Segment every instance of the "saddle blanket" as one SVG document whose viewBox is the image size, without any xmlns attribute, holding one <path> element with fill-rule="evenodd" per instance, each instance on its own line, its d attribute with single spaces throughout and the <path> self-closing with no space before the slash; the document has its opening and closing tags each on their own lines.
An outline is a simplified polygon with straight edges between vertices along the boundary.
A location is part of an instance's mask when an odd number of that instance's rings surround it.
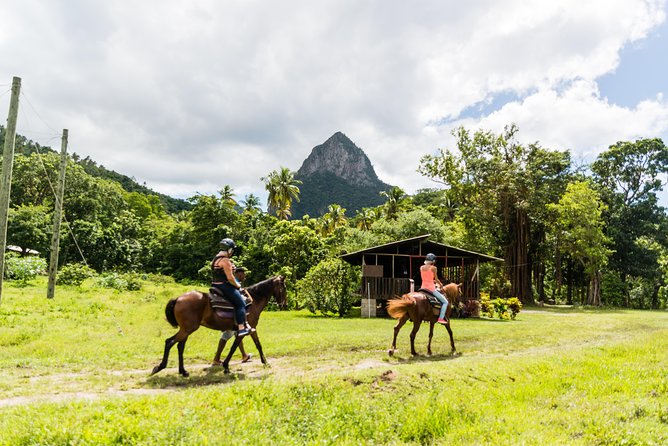
<svg viewBox="0 0 668 446">
<path fill-rule="evenodd" d="M 234 311 L 234 305 L 224 296 L 220 292 L 217 288 L 211 287 L 209 291 L 209 299 L 211 307 L 219 313 L 222 312 L 230 312 Z M 252 304 L 252 299 L 249 298 L 248 295 L 241 293 L 244 298 L 246 309 Z"/>
<path fill-rule="evenodd" d="M 424 289 L 419 289 L 418 292 L 419 292 L 426 296 L 428 300 L 432 307 L 436 308 L 440 308 L 442 305 L 440 301 L 428 290 Z"/>
</svg>

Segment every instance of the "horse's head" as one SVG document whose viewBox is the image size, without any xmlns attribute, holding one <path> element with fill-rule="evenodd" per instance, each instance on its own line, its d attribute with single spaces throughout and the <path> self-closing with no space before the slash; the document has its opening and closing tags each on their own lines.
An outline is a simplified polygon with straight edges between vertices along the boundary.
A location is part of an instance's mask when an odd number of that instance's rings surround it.
<svg viewBox="0 0 668 446">
<path fill-rule="evenodd" d="M 287 291 L 285 283 L 285 276 L 280 275 L 273 278 L 273 294 L 278 305 L 279 309 L 285 309 L 287 306 Z"/>
</svg>

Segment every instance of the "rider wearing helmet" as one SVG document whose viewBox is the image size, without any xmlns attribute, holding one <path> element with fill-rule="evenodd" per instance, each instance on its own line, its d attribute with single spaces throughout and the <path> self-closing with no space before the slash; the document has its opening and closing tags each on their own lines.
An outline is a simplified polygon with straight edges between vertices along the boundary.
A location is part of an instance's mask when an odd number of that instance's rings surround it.
<svg viewBox="0 0 668 446">
<path fill-rule="evenodd" d="M 441 303 L 441 309 L 437 322 L 443 324 L 449 323 L 445 317 L 448 302 L 444 295 L 437 290 L 435 284 L 438 284 L 440 288 L 444 288 L 438 277 L 438 271 L 435 265 L 436 259 L 436 255 L 432 253 L 428 253 L 425 258 L 424 264 L 420 268 L 421 277 L 422 281 L 421 288 L 430 291 Z"/>
<path fill-rule="evenodd" d="M 246 316 L 245 303 L 240 292 L 241 285 L 236 279 L 234 275 L 234 266 L 231 260 L 236 244 L 231 238 L 225 238 L 220 241 L 221 251 L 215 256 L 211 263 L 212 273 L 212 286 L 218 289 L 231 301 L 235 308 L 234 315 L 235 321 L 238 326 L 237 336 L 241 337 L 250 333 L 250 331 L 246 326 Z"/>
</svg>

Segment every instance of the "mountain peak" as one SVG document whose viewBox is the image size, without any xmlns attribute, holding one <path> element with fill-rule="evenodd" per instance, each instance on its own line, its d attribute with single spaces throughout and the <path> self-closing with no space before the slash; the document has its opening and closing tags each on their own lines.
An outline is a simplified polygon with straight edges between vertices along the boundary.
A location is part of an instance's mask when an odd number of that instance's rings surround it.
<svg viewBox="0 0 668 446">
<path fill-rule="evenodd" d="M 338 131 L 329 138 L 322 144 L 313 148 L 311 153 L 296 174 L 295 178 L 302 181 L 300 198 L 300 202 L 293 202 L 293 217 L 300 218 L 304 215 L 319 216 L 327 212 L 328 205 L 336 203 L 346 209 L 349 216 L 364 207 L 374 207 L 383 203 L 383 198 L 379 195 L 380 191 L 389 190 L 391 186 L 379 180 L 366 154 L 358 147 L 342 132 Z"/>
<path fill-rule="evenodd" d="M 366 154 L 349 139 L 344 133 L 338 131 L 322 144 L 314 147 L 310 155 L 303 163 L 297 173 L 301 177 L 307 177 L 317 173 L 330 173 L 353 184 L 366 185 L 377 183 L 379 180 Z"/>
</svg>

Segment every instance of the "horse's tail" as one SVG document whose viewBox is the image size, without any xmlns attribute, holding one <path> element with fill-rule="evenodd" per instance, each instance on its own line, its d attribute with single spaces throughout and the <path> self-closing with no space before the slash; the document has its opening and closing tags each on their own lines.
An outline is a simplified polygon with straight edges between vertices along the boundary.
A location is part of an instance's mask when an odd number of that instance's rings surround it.
<svg viewBox="0 0 668 446">
<path fill-rule="evenodd" d="M 393 318 L 398 319 L 402 318 L 410 309 L 412 307 L 416 305 L 416 301 L 411 295 L 407 294 L 399 298 L 393 299 L 388 301 L 387 310 L 388 314 Z"/>
<path fill-rule="evenodd" d="M 174 309 L 176 304 L 177 298 L 175 298 L 170 300 L 167 304 L 165 308 L 165 315 L 168 322 L 174 327 L 178 327 L 178 323 L 175 317 Z"/>
</svg>

